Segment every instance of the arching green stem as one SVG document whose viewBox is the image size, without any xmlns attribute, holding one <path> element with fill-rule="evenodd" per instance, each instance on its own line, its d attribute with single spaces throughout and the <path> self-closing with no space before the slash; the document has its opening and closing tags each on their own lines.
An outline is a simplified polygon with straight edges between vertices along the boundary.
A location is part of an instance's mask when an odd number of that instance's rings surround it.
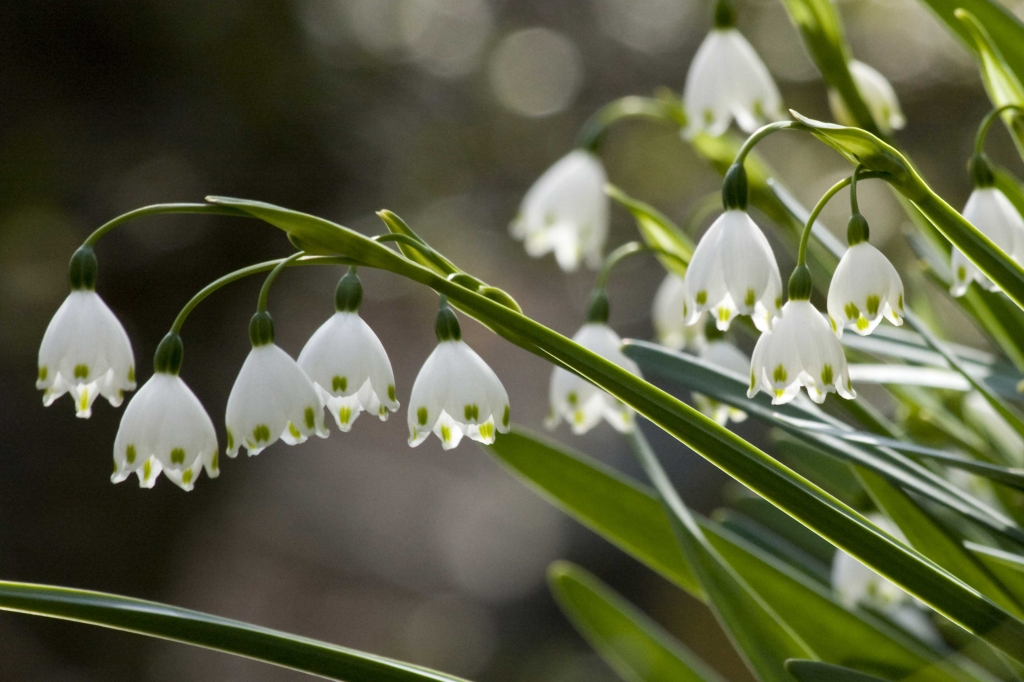
<svg viewBox="0 0 1024 682">
<path fill-rule="evenodd" d="M 974 144 L 974 155 L 979 155 L 983 153 L 986 137 L 992 125 L 1001 114 L 1007 111 L 1014 111 L 1019 114 L 1024 114 L 1024 106 L 1013 104 L 1008 104 L 996 108 L 990 111 L 982 120 L 977 131 Z"/>
<path fill-rule="evenodd" d="M 576 147 L 595 153 L 606 131 L 614 124 L 622 120 L 639 118 L 657 121 L 679 127 L 686 126 L 686 116 L 678 103 L 660 99 L 636 96 L 629 96 L 611 102 L 602 107 L 589 118 L 582 128 L 577 138 Z"/>
<path fill-rule="evenodd" d="M 783 130 L 800 127 L 799 123 L 795 121 L 778 121 L 761 127 L 749 136 L 744 142 L 737 154 L 734 160 L 734 164 L 743 165 L 747 156 L 756 144 L 766 137 L 780 130 Z"/>
<path fill-rule="evenodd" d="M 270 289 L 273 283 L 284 268 L 306 255 L 304 251 L 299 251 L 280 261 L 270 272 L 266 278 L 261 288 L 258 299 L 257 308 L 258 313 L 266 311 Z"/>
<path fill-rule="evenodd" d="M 184 323 L 191 312 L 208 296 L 227 285 L 250 276 L 270 271 L 279 266 L 287 259 L 278 259 L 252 265 L 227 274 L 210 283 L 193 296 L 178 314 L 171 328 L 170 333 L 179 334 Z M 306 256 L 290 262 L 284 267 L 312 265 L 359 265 L 360 263 L 351 258 L 340 256 Z"/>
<path fill-rule="evenodd" d="M 851 176 L 850 181 L 850 197 L 851 211 L 854 215 L 860 213 L 857 195 L 857 183 L 860 174 L 864 173 L 864 166 L 858 165 Z"/>
<path fill-rule="evenodd" d="M 108 232 L 117 227 L 134 219 L 152 215 L 185 213 L 200 214 L 225 215 L 238 217 L 253 218 L 250 214 L 232 207 L 194 203 L 172 203 L 168 204 L 158 204 L 140 208 L 121 215 L 109 221 L 92 232 L 82 245 L 93 247 L 99 239 Z"/>
<path fill-rule="evenodd" d="M 635 241 L 621 245 L 607 256 L 596 278 L 595 289 L 605 289 L 612 270 L 622 261 L 631 256 L 646 253 L 652 253 L 672 259 L 682 264 L 684 268 L 688 265 L 679 256 L 667 250 Z"/>
<path fill-rule="evenodd" d="M 807 245 L 814 225 L 821 212 L 833 196 L 852 182 L 853 176 L 842 179 L 831 187 L 819 200 L 809 215 L 801 235 L 798 252 L 797 265 L 805 265 Z M 860 172 L 855 171 L 858 180 L 877 178 L 883 175 L 883 173 L 872 171 L 864 171 L 859 166 Z"/>
</svg>

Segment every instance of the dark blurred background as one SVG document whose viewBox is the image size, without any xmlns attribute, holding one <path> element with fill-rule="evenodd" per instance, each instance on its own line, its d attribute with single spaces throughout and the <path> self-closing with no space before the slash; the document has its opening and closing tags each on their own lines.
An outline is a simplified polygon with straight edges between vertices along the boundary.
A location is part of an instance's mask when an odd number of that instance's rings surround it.
<svg viewBox="0 0 1024 682">
<path fill-rule="evenodd" d="M 568 149 L 585 118 L 604 101 L 666 85 L 680 91 L 691 56 L 711 23 L 707 0 L 65 0 L 0 2 L 0 520 L 0 577 L 117 592 L 209 611 L 486 680 L 613 680 L 613 676 L 565 622 L 545 587 L 545 567 L 558 557 L 576 560 L 629 597 L 731 679 L 748 679 L 705 608 L 555 510 L 469 442 L 447 453 L 432 439 L 414 451 L 407 447 L 404 411 L 384 425 L 364 414 L 352 432 L 292 448 L 279 443 L 256 458 L 225 461 L 219 480 L 202 479 L 189 495 L 162 479 L 153 491 L 109 483 L 111 449 L 120 414 L 100 400 L 90 421 L 77 420 L 67 397 L 45 410 L 34 387 L 38 343 L 50 317 L 67 293 L 66 260 L 91 229 L 124 211 L 153 202 L 201 200 L 208 193 L 254 198 L 321 215 L 371 234 L 384 231 L 372 211 L 390 207 L 456 263 L 511 292 L 529 314 L 567 334 L 579 325 L 592 274 L 561 274 L 551 258 L 531 260 L 505 229 L 530 182 Z M 897 138 L 937 190 L 959 207 L 970 189 L 964 167 L 975 125 L 989 106 L 968 54 L 913 0 L 841 2 L 855 54 L 892 79 L 910 123 Z M 151 373 L 153 351 L 180 307 L 202 285 L 230 269 L 290 252 L 282 233 L 255 222 L 194 215 L 144 219 L 115 231 L 99 244 L 99 291 L 130 331 L 142 381 Z M 0 613 L 0 680 L 300 680 L 301 675 L 224 655 L 81 625 Z M 718 179 L 671 131 L 641 124 L 617 127 L 602 150 L 612 181 L 680 221 Z M 199 307 L 184 329 L 187 352 L 183 375 L 204 402 L 220 431 L 225 400 L 248 349 L 246 327 L 260 282 L 252 280 L 224 290 Z M 403 405 L 418 367 L 433 347 L 434 295 L 390 276 L 366 272 L 363 314 L 390 352 Z M 814 117 L 828 118 L 824 88 L 777 0 L 740 1 L 740 25 L 775 74 L 788 105 Z M 512 398 L 514 420 L 538 429 L 547 409 L 548 365 L 468 322 L 464 334 L 502 378 Z M 293 354 L 331 311 L 336 270 L 309 269 L 285 273 L 271 296 L 280 345 Z M 798 197 L 809 203 L 850 167 L 812 139 L 788 134 L 765 142 L 763 150 Z M 649 303 L 662 275 L 639 258 L 623 266 L 612 283 L 612 324 L 625 336 L 650 337 Z M 725 477 L 680 445 L 652 434 L 689 503 L 707 513 L 721 502 Z M 865 184 L 861 201 L 875 239 L 894 258 L 909 262 L 898 206 L 884 189 Z M 622 439 L 605 425 L 577 440 L 562 427 L 556 437 L 633 474 Z M 631 219 L 616 208 L 611 246 L 634 237 Z M 1013 162 L 1003 131 L 991 143 L 994 157 Z M 906 281 L 911 298 L 932 295 L 912 270 Z M 842 201 L 824 217 L 843 229 Z M 764 442 L 756 426 L 743 424 L 740 433 Z"/>
</svg>

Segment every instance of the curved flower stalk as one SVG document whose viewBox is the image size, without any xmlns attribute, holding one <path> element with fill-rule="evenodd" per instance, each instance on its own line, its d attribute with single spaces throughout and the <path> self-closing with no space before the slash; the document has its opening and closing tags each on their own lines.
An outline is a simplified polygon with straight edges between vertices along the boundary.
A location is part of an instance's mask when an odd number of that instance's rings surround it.
<svg viewBox="0 0 1024 682">
<path fill-rule="evenodd" d="M 252 347 L 233 385 L 226 407 L 227 455 L 235 458 L 240 447 L 245 447 L 249 456 L 254 456 L 280 439 L 290 445 L 300 444 L 313 434 L 325 439 L 328 435 L 323 416 L 323 403 L 316 387 L 295 360 L 273 342 L 273 324 L 269 314 L 263 310 L 255 314 L 250 323 L 250 336 Z"/>
<path fill-rule="evenodd" d="M 765 236 L 745 211 L 738 208 L 732 208 L 724 212 L 710 227 L 698 243 L 685 276 L 683 298 L 684 324 L 691 325 L 696 323 L 701 313 L 710 310 L 719 330 L 726 331 L 736 315 L 750 315 L 757 328 L 762 331 L 770 329 L 773 317 L 779 314 L 782 303 L 781 279 L 773 251 Z"/>
<path fill-rule="evenodd" d="M 374 332 L 359 315 L 358 311 L 362 296 L 362 286 L 353 268 L 338 283 L 335 298 L 336 312 L 313 334 L 299 354 L 298 364 L 316 386 L 322 400 L 342 431 L 347 432 L 362 411 L 378 415 L 383 422 L 400 406 L 396 399 L 394 374 L 386 350 Z"/>
<path fill-rule="evenodd" d="M 43 392 L 43 402 L 47 407 L 67 392 L 74 398 L 77 417 L 90 418 L 93 401 L 101 394 L 115 408 L 121 405 L 125 392 L 136 388 L 134 358 L 130 341 L 121 323 L 95 290 L 97 266 L 95 255 L 90 247 L 82 246 L 72 257 L 70 271 L 72 290 L 49 323 L 40 346 L 36 387 Z"/>
<path fill-rule="evenodd" d="M 183 351 L 180 336 L 172 332 L 166 336 L 158 348 L 154 364 L 156 371 L 129 403 L 120 424 L 114 445 L 115 470 L 111 477 L 113 483 L 120 483 L 135 472 L 142 488 L 152 488 L 161 473 L 187 492 L 191 490 L 203 468 L 211 479 L 219 476 L 219 454 L 217 437 L 210 417 L 196 396 L 178 375 Z"/>
<path fill-rule="evenodd" d="M 698 357 L 711 364 L 733 372 L 742 377 L 746 374 L 750 367 L 750 359 L 733 344 L 723 339 L 716 339 L 711 341 L 697 353 Z M 720 402 L 701 393 L 694 393 L 694 401 L 699 410 L 720 425 L 725 426 L 731 421 L 737 423 L 743 422 L 748 416 L 745 411 Z"/>
<path fill-rule="evenodd" d="M 438 344 L 421 369 L 412 387 L 408 411 L 409 445 L 415 447 L 422 443 L 432 432 L 439 438 L 445 450 L 456 448 L 464 436 L 485 444 L 493 443 L 497 433 L 507 433 L 510 429 L 510 406 L 508 396 L 499 378 L 483 359 L 462 340 L 458 318 L 443 298 L 435 326 Z"/>
<path fill-rule="evenodd" d="M 686 304 L 684 279 L 673 272 L 668 272 L 655 294 L 652 311 L 652 319 L 657 340 L 663 345 L 677 350 L 688 349 L 698 353 L 707 343 L 704 326 L 706 314 L 702 312 L 692 324 L 686 324 L 684 314 Z"/>
<path fill-rule="evenodd" d="M 536 258 L 553 252 L 560 267 L 569 272 L 577 270 L 581 261 L 592 269 L 599 268 L 609 227 L 609 199 L 603 190 L 608 178 L 600 160 L 591 152 L 577 148 L 562 158 L 541 175 L 525 195 L 517 215 L 510 226 L 511 235 L 523 241 L 528 254 Z"/>
<path fill-rule="evenodd" d="M 848 239 L 849 247 L 840 260 L 832 277 L 827 298 L 827 309 L 830 323 L 837 336 L 841 337 L 845 326 L 862 335 L 869 335 L 884 317 L 897 326 L 902 325 L 904 291 L 901 278 L 892 263 L 876 248 L 868 242 L 868 223 L 858 211 L 851 216 L 848 228 Z"/>
<path fill-rule="evenodd" d="M 963 217 L 1006 253 L 1018 261 L 1024 245 L 1024 220 L 1001 190 L 992 185 L 976 185 L 962 212 Z M 998 291 L 999 287 L 988 279 L 958 248 L 954 247 L 951 256 L 951 267 L 953 274 L 953 282 L 950 292 L 955 297 L 963 296 L 973 280 L 988 291 Z"/>
<path fill-rule="evenodd" d="M 798 265 L 790 282 L 790 300 L 783 306 L 781 314 L 771 330 L 763 332 L 754 348 L 750 366 L 750 383 L 747 395 L 751 398 L 762 390 L 771 395 L 773 404 L 789 403 L 798 393 L 801 386 L 806 387 L 808 395 L 817 403 L 822 403 L 829 392 L 838 392 L 840 396 L 849 399 L 855 398 L 856 394 L 851 385 L 847 363 L 842 346 L 823 315 L 810 302 L 810 275 L 805 265 Z"/>
<path fill-rule="evenodd" d="M 550 412 L 545 424 L 548 429 L 555 429 L 564 418 L 570 425 L 574 434 L 581 435 L 592 429 L 603 419 L 621 433 L 631 432 L 634 427 L 634 410 L 620 401 L 581 377 L 560 367 L 556 367 L 553 371 L 550 383 Z M 621 350 L 622 340 L 614 330 L 607 325 L 608 313 L 607 299 L 602 291 L 593 296 L 587 321 L 572 338 L 574 342 L 639 377 L 641 373 L 637 363 L 624 355 Z"/>
<path fill-rule="evenodd" d="M 688 70 L 682 101 L 689 119 L 684 134 L 689 139 L 703 132 L 715 137 L 725 133 L 733 119 L 744 132 L 751 133 L 765 122 L 785 118 L 781 95 L 769 71 L 747 39 L 735 27 L 735 14 L 727 2 L 719 0 L 715 13 L 715 26 L 700 46 Z"/>
<path fill-rule="evenodd" d="M 894 89 L 887 79 L 873 67 L 857 60 L 851 60 L 848 65 L 850 73 L 879 130 L 887 135 L 906 126 L 906 120 Z M 828 94 L 829 104 L 836 122 L 846 126 L 857 126 L 857 122 L 846 106 L 841 95 L 833 88 L 829 88 Z"/>
</svg>

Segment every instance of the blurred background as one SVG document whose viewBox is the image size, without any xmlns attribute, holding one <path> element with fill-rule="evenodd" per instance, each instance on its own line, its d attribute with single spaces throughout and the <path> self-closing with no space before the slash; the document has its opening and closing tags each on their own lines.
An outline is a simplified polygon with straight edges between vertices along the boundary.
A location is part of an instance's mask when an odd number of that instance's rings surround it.
<svg viewBox="0 0 1024 682">
<path fill-rule="evenodd" d="M 531 181 L 568 150 L 587 115 L 612 98 L 665 86 L 680 91 L 690 59 L 711 24 L 708 0 L 71 0 L 19 0 L 0 4 L 0 507 L 0 577 L 109 591 L 209 611 L 485 680 L 604 681 L 614 678 L 561 616 L 545 586 L 545 568 L 556 558 L 578 561 L 634 601 L 730 679 L 749 679 L 705 608 L 552 508 L 470 442 L 444 453 L 434 438 L 412 451 L 406 444 L 405 411 L 384 424 L 364 414 L 350 433 L 223 463 L 223 476 L 186 494 L 162 479 L 153 491 L 109 483 L 112 444 L 121 413 L 100 400 L 89 422 L 76 419 L 68 397 L 46 410 L 34 388 L 37 347 L 49 319 L 67 292 L 66 261 L 90 230 L 122 212 L 156 201 L 199 201 L 208 193 L 253 198 L 315 213 L 368 233 L 385 231 L 372 212 L 391 208 L 457 264 L 512 293 L 531 316 L 570 335 L 579 326 L 593 274 L 564 275 L 550 258 L 532 261 L 508 235 L 507 226 Z M 989 105 L 968 54 L 913 0 L 840 2 L 855 54 L 892 80 L 910 123 L 897 138 L 935 189 L 959 207 L 969 191 L 965 165 L 975 127 Z M 99 243 L 99 291 L 124 323 L 134 343 L 140 380 L 151 374 L 153 350 L 182 304 L 205 283 L 231 269 L 290 252 L 283 234 L 253 221 L 177 215 L 146 219 L 119 229 Z M 0 613 L 0 680 L 301 680 L 304 676 L 228 656 L 112 631 Z M 610 133 L 602 153 L 612 182 L 683 223 L 690 209 L 718 185 L 717 177 L 671 132 L 649 124 L 625 124 Z M 207 406 L 220 432 L 225 401 L 248 348 L 246 329 L 260 283 L 252 280 L 224 290 L 205 302 L 185 325 L 186 360 L 182 374 Z M 419 366 L 433 347 L 434 294 L 388 275 L 365 272 L 363 314 L 389 350 L 403 404 Z M 829 118 L 824 89 L 779 1 L 739 1 L 740 24 L 780 83 L 787 105 L 816 118 Z M 550 366 L 466 321 L 465 336 L 505 381 L 517 423 L 539 429 L 546 410 Z M 329 313 L 338 270 L 310 269 L 285 273 L 270 298 L 280 345 L 294 355 Z M 810 204 L 850 166 L 807 136 L 779 135 L 762 144 L 763 151 L 798 198 Z M 623 336 L 650 338 L 649 304 L 662 274 L 637 258 L 621 267 L 612 283 L 612 323 Z M 689 504 L 707 514 L 723 500 L 724 476 L 684 447 L 651 433 Z M 902 213 L 885 189 L 865 182 L 861 202 L 876 242 L 907 267 L 912 255 L 901 236 Z M 606 425 L 575 439 L 562 427 L 555 437 L 630 473 L 635 472 L 622 440 Z M 635 237 L 630 217 L 615 208 L 611 246 Z M 997 130 L 989 147 L 998 160 L 1013 165 L 1004 134 Z M 923 277 L 906 278 L 910 298 L 931 295 Z M 846 226 L 841 200 L 824 217 L 837 232 Z M 756 426 L 742 424 L 742 435 L 764 442 Z M 951 325 L 970 343 L 969 325 Z"/>
</svg>

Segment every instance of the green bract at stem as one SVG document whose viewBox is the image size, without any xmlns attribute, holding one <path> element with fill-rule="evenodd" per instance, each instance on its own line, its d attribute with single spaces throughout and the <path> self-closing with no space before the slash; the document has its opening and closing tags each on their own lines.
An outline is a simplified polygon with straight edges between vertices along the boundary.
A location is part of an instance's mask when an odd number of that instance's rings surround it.
<svg viewBox="0 0 1024 682">
<path fill-rule="evenodd" d="M 595 283 L 595 289 L 605 289 L 613 269 L 622 261 L 634 255 L 649 253 L 660 255 L 680 263 L 685 270 L 687 262 L 671 251 L 658 247 L 635 241 L 619 246 L 607 256 L 597 276 Z"/>
<path fill-rule="evenodd" d="M 678 101 L 637 96 L 628 96 L 608 103 L 596 111 L 582 127 L 576 141 L 576 147 L 593 153 L 598 151 L 604 135 L 611 126 L 620 121 L 631 119 L 647 119 L 681 128 L 686 126 L 686 115 Z"/>
<path fill-rule="evenodd" d="M 439 269 L 456 275 L 459 271 L 452 263 L 436 252 L 434 249 L 424 242 L 402 233 L 390 233 L 384 235 L 374 236 L 373 240 L 379 242 L 398 242 L 414 248 L 431 260 Z"/>
<path fill-rule="evenodd" d="M 358 233 L 323 219 L 263 203 L 212 196 L 209 201 L 242 209 L 310 243 L 358 258 L 362 264 L 388 270 L 447 295 L 458 307 L 516 345 L 572 371 L 628 405 L 743 484 L 829 541 L 981 638 L 1024 663 L 1024 623 L 912 549 L 876 529 L 856 511 L 735 434 L 664 391 L 541 324 L 478 293 L 458 285 Z"/>
<path fill-rule="evenodd" d="M 108 232 L 122 224 L 138 218 L 153 215 L 186 213 L 220 215 L 225 215 L 239 217 L 252 217 L 248 214 L 230 207 L 195 203 L 170 203 L 166 204 L 158 204 L 140 208 L 121 215 L 107 222 L 90 234 L 82 245 L 90 247 L 95 246 L 96 242 Z"/>
<path fill-rule="evenodd" d="M 227 274 L 210 283 L 191 298 L 178 314 L 171 328 L 170 333 L 179 334 L 184 323 L 192 311 L 207 297 L 222 287 L 250 276 L 270 271 L 282 263 L 283 259 L 278 259 L 252 265 Z M 287 267 L 313 265 L 360 265 L 354 259 L 342 256 L 306 256 L 298 260 L 290 262 Z"/>
</svg>

